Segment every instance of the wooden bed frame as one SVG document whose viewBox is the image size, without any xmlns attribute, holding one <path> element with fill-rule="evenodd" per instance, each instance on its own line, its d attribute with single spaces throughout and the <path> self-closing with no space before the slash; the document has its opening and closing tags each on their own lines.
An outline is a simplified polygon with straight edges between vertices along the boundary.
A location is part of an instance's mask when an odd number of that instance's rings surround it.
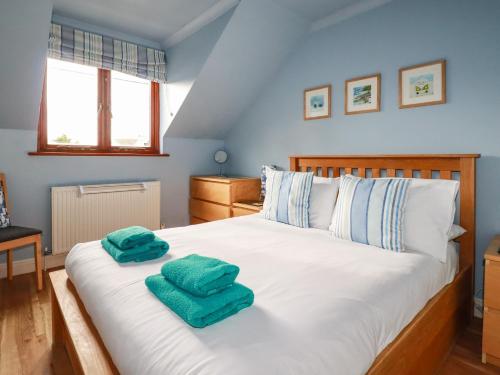
<svg viewBox="0 0 500 375">
<path fill-rule="evenodd" d="M 405 329 L 378 356 L 367 374 L 371 375 L 402 374 L 432 374 L 438 370 L 452 347 L 457 336 L 471 319 L 473 306 L 473 287 L 475 252 L 475 162 L 479 155 L 475 154 L 457 154 L 453 155 L 401 155 L 317 156 L 290 156 L 290 171 L 302 171 L 311 170 L 322 177 L 339 176 L 343 172 L 365 177 L 397 176 L 431 178 L 437 173 L 441 179 L 452 179 L 454 173 L 459 173 L 460 183 L 460 224 L 468 231 L 460 239 L 460 269 L 453 282 L 443 288 L 437 295 L 433 297 Z M 64 269 L 50 273 L 51 289 L 53 344 L 64 344 L 70 359 L 76 374 L 117 374 L 118 372 L 98 333 L 68 277 Z"/>
</svg>

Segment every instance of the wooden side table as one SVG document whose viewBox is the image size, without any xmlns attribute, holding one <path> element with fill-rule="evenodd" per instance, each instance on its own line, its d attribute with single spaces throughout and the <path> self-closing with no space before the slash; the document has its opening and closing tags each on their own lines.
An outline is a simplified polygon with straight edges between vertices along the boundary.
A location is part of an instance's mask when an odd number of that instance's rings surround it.
<svg viewBox="0 0 500 375">
<path fill-rule="evenodd" d="M 482 362 L 500 366 L 500 252 L 500 235 L 497 235 L 491 242 L 484 256 L 485 260 L 484 295 L 484 308 L 482 354 Z"/>
<path fill-rule="evenodd" d="M 259 177 L 232 177 L 210 176 L 192 176 L 190 183 L 190 201 L 189 205 L 190 209 L 191 224 L 195 224 L 229 218 L 232 216 L 232 206 L 234 202 L 256 200 L 260 197 L 261 181 Z"/>
<path fill-rule="evenodd" d="M 243 201 L 241 202 L 237 202 L 233 203 L 232 208 L 232 217 L 235 217 L 248 215 L 258 213 L 262 210 L 262 202 L 260 201 Z"/>
</svg>

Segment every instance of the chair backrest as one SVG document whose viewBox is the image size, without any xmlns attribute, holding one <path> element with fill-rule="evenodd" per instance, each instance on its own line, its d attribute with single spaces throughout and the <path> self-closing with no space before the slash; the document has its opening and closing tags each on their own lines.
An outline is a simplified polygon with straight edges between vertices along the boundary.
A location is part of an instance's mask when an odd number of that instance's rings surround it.
<svg viewBox="0 0 500 375">
<path fill-rule="evenodd" d="M 3 193 L 4 193 L 5 204 L 7 209 L 7 212 L 9 212 L 8 193 L 7 189 L 6 178 L 4 173 L 0 172 L 0 184 L 2 188 Z"/>
</svg>

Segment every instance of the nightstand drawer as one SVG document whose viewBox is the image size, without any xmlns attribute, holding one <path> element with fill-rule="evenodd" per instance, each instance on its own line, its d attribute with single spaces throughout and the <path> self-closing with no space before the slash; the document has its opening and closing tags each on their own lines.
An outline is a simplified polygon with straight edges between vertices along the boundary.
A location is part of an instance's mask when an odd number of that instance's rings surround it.
<svg viewBox="0 0 500 375">
<path fill-rule="evenodd" d="M 205 223 L 209 221 L 207 221 L 193 216 L 191 216 L 190 220 L 190 224 L 192 225 Z"/>
<path fill-rule="evenodd" d="M 495 357 L 500 358 L 500 311 L 493 309 L 489 308 L 485 308 L 484 315 L 484 324 L 485 328 L 483 334 L 483 352 L 484 352 Z"/>
<path fill-rule="evenodd" d="M 233 207 L 232 212 L 232 216 L 235 217 L 243 216 L 248 215 L 255 214 L 256 212 L 256 211 L 245 209 L 246 208 Z"/>
<path fill-rule="evenodd" d="M 230 190 L 231 188 L 230 184 L 203 180 L 198 180 L 193 178 L 191 181 L 191 197 L 208 201 L 229 205 L 231 204 L 231 194 Z"/>
<path fill-rule="evenodd" d="M 485 273 L 485 288 L 484 305 L 490 308 L 500 310 L 500 262 L 486 260 Z"/>
<path fill-rule="evenodd" d="M 257 201 L 248 201 L 244 202 L 237 202 L 233 203 L 232 212 L 232 216 L 235 217 L 243 216 L 248 215 L 259 213 L 262 209 L 262 203 Z"/>
<path fill-rule="evenodd" d="M 223 219 L 231 217 L 231 208 L 228 206 L 220 205 L 215 203 L 207 202 L 195 199 L 190 199 L 190 210 L 191 216 L 208 221 L 211 221 Z"/>
</svg>

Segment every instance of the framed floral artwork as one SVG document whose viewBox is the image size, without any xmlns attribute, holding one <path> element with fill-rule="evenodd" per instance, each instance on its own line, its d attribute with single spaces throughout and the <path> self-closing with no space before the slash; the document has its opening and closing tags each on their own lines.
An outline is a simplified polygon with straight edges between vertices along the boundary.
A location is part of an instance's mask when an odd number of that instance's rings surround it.
<svg viewBox="0 0 500 375">
<path fill-rule="evenodd" d="M 399 69 L 399 108 L 410 108 L 422 106 L 442 104 L 446 103 L 446 60 L 440 60 Z"/>
</svg>

